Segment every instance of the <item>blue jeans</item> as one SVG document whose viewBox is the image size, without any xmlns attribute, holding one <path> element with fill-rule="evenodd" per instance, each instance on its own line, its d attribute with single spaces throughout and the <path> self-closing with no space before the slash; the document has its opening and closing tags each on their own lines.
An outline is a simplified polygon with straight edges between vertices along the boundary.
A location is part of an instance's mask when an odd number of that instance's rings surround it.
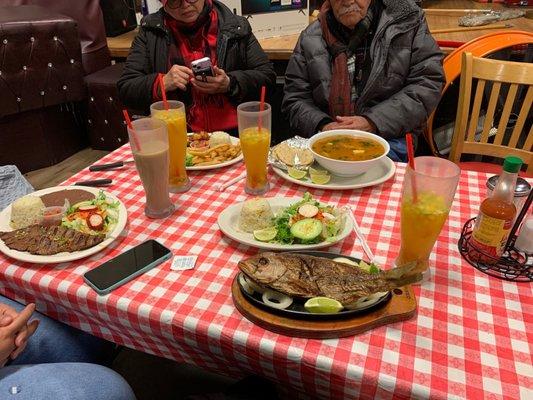
<svg viewBox="0 0 533 400">
<path fill-rule="evenodd" d="M 53 320 L 37 313 L 34 317 L 40 320 L 40 324 L 36 332 L 29 340 L 26 348 L 19 357 L 8 365 L 0 369 L 0 399 L 13 400 L 89 400 L 107 399 L 112 400 L 134 400 L 135 396 L 126 381 L 117 373 L 103 366 L 93 364 L 110 362 L 114 345 Z M 0 302 L 9 305 L 19 311 L 24 308 L 19 304 L 0 295 Z"/>
<path fill-rule="evenodd" d="M 406 138 L 396 138 L 394 139 L 387 140 L 390 146 L 390 152 L 386 155 L 394 161 L 401 162 L 407 162 L 408 160 L 407 151 Z"/>
</svg>

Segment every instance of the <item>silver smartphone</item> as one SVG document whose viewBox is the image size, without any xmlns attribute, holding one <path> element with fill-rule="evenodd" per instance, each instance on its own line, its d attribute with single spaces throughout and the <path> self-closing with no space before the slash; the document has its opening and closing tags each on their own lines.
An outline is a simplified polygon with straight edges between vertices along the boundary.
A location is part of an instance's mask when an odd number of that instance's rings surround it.
<svg viewBox="0 0 533 400">
<path fill-rule="evenodd" d="M 107 261 L 84 274 L 84 281 L 90 286 L 99 294 L 104 295 L 151 269 L 172 257 L 172 254 L 170 250 L 155 240 L 148 240 Z"/>
<path fill-rule="evenodd" d="M 191 62 L 191 69 L 195 77 L 200 77 L 205 82 L 207 76 L 214 76 L 214 74 L 211 61 L 209 57 L 205 57 Z"/>
</svg>

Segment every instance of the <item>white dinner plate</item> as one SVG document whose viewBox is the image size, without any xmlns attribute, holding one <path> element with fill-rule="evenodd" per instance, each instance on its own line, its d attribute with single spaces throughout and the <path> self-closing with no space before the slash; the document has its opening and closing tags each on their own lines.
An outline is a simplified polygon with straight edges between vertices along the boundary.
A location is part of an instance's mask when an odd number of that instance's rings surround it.
<svg viewBox="0 0 533 400">
<path fill-rule="evenodd" d="M 20 261 L 43 264 L 69 262 L 90 256 L 102 250 L 115 240 L 122 233 L 127 221 L 127 211 L 124 205 L 116 196 L 104 191 L 106 197 L 119 202 L 119 215 L 117 224 L 112 231 L 108 233 L 106 239 L 102 242 L 90 248 L 84 250 L 71 252 L 64 252 L 52 255 L 37 255 L 10 249 L 0 238 L 0 251 L 10 257 Z M 101 189 L 88 187 L 72 186 L 59 186 L 41 190 L 31 193 L 34 197 L 62 190 L 84 190 L 98 195 Z M 9 225 L 11 213 L 11 205 L 10 205 L 0 212 L 0 231 L 5 232 L 14 230 Z"/>
<path fill-rule="evenodd" d="M 220 229 L 225 235 L 238 242 L 247 245 L 258 248 L 272 250 L 306 250 L 322 248 L 330 246 L 343 240 L 352 232 L 353 227 L 351 219 L 346 216 L 344 226 L 334 240 L 321 242 L 316 244 L 283 244 L 263 242 L 256 240 L 252 233 L 244 232 L 238 228 L 238 220 L 244 203 L 238 203 L 227 208 L 219 214 L 217 221 Z M 302 200 L 299 198 L 266 198 L 270 205 L 274 215 L 278 215 L 283 209 Z"/>
<path fill-rule="evenodd" d="M 232 165 L 239 162 L 243 160 L 243 154 L 241 149 L 241 153 L 236 157 L 234 159 L 228 160 L 218 164 L 199 166 L 188 166 L 187 165 L 186 170 L 190 171 L 209 170 L 214 169 L 221 168 Z M 239 139 L 234 137 L 231 137 L 231 141 L 232 145 L 235 145 L 239 143 Z"/>
<path fill-rule="evenodd" d="M 393 161 L 389 157 L 384 157 L 376 167 L 359 176 L 351 177 L 342 177 L 331 174 L 331 180 L 326 184 L 317 184 L 313 183 L 308 175 L 302 180 L 296 179 L 288 175 L 287 172 L 273 166 L 273 169 L 276 174 L 289 181 L 299 185 L 313 188 L 329 190 L 343 190 L 363 188 L 380 184 L 388 180 L 394 175 L 396 167 Z"/>
</svg>

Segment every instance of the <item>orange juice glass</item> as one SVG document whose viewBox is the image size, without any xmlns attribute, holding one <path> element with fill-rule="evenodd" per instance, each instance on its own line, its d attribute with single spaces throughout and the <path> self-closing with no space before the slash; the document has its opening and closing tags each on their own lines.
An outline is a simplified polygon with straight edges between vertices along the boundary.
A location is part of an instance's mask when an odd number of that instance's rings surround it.
<svg viewBox="0 0 533 400">
<path fill-rule="evenodd" d="M 429 268 L 429 258 L 432 250 L 448 216 L 460 176 L 460 170 L 457 165 L 447 160 L 435 157 L 417 157 L 415 161 L 416 172 L 407 165 L 403 185 L 401 208 L 401 245 L 400 252 L 396 261 L 396 266 L 401 266 L 411 262 L 417 262 L 417 271 L 424 272 Z"/>
<path fill-rule="evenodd" d="M 170 159 L 169 166 L 169 190 L 174 193 L 188 191 L 191 186 L 186 170 L 187 127 L 186 120 L 185 107 L 183 103 L 179 101 L 171 100 L 167 101 L 169 109 L 165 108 L 164 102 L 160 101 L 152 104 L 150 108 L 152 117 L 163 121 L 167 124 Z"/>
<path fill-rule="evenodd" d="M 267 177 L 267 164 L 271 135 L 271 108 L 269 104 L 265 103 L 262 111 L 261 111 L 259 102 L 247 102 L 239 105 L 237 109 L 239 133 L 240 142 L 243 154 L 247 174 L 246 179 L 245 192 L 254 195 L 261 195 L 265 193 L 269 190 L 269 183 Z"/>
</svg>

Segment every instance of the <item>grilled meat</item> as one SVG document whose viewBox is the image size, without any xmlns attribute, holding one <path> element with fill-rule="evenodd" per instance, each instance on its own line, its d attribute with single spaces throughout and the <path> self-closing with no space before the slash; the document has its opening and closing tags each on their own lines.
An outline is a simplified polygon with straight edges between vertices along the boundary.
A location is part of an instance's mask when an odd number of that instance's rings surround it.
<svg viewBox="0 0 533 400">
<path fill-rule="evenodd" d="M 29 227 L 9 232 L 0 232 L 0 239 L 4 241 L 5 245 L 11 249 L 21 251 L 26 251 L 32 254 L 39 255 L 51 255 L 63 252 L 70 252 L 82 250 L 92 247 L 100 243 L 105 239 L 105 235 L 88 235 L 75 230 L 61 226 L 47 226 L 33 225 Z"/>
<path fill-rule="evenodd" d="M 239 262 L 238 266 L 249 278 L 260 285 L 268 287 L 291 296 L 306 298 L 321 296 L 332 298 L 347 306 L 362 298 L 374 293 L 387 291 L 421 280 L 422 275 L 412 270 L 416 267 L 415 263 L 374 274 L 368 273 L 356 267 L 336 262 L 326 258 L 310 256 L 296 253 L 282 253 L 278 254 L 266 252 L 254 257 Z"/>
</svg>

